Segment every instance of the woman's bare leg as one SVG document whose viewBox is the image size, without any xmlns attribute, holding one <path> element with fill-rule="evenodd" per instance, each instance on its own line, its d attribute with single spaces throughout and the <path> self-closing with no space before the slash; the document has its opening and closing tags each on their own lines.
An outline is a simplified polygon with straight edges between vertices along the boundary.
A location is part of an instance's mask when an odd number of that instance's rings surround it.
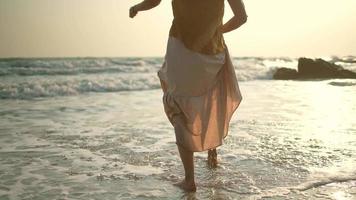
<svg viewBox="0 0 356 200">
<path fill-rule="evenodd" d="M 212 150 L 208 150 L 208 166 L 211 168 L 216 168 L 218 163 L 217 160 L 217 153 L 216 149 L 210 149 Z"/>
<path fill-rule="evenodd" d="M 179 183 L 175 184 L 175 185 L 180 187 L 181 188 L 186 191 L 196 191 L 196 187 L 194 177 L 194 163 L 193 152 L 191 151 L 189 151 L 177 145 L 178 147 L 179 153 L 184 167 L 185 175 L 185 179 Z"/>
</svg>

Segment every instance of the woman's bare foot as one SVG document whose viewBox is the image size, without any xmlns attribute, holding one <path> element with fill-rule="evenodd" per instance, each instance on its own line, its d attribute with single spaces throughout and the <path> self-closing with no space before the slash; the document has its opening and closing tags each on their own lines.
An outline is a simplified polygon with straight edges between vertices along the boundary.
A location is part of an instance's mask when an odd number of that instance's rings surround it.
<svg viewBox="0 0 356 200">
<path fill-rule="evenodd" d="M 187 192 L 195 192 L 196 190 L 196 186 L 194 181 L 190 181 L 182 180 L 183 181 L 173 184 L 173 185 L 178 187 L 182 189 Z"/>
<path fill-rule="evenodd" d="M 217 160 L 217 154 L 216 149 L 211 149 L 213 150 L 208 150 L 208 158 L 207 163 L 208 161 L 208 166 L 211 168 L 216 168 L 218 163 Z"/>
</svg>

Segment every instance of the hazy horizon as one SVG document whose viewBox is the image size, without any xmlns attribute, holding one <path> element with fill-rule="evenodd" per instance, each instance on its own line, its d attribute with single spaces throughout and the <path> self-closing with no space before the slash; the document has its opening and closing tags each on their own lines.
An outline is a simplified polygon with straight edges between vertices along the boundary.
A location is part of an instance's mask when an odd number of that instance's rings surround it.
<svg viewBox="0 0 356 200">
<path fill-rule="evenodd" d="M 59 1 L 41 0 L 1 0 L 0 5 L 0 58 L 33 58 L 92 57 L 164 57 L 172 16 L 170 0 L 162 0 L 161 5 L 149 11 L 139 13 L 137 17 L 133 19 L 128 18 L 128 8 L 141 0 L 130 1 L 110 0 L 103 2 L 96 0 Z M 247 23 L 240 28 L 233 32 L 225 34 L 225 39 L 232 56 L 237 57 L 307 57 L 356 56 L 356 27 L 351 25 L 356 23 L 356 1 L 348 0 L 341 1 L 331 0 L 318 0 L 312 1 L 302 0 L 295 2 L 276 0 L 265 2 L 254 0 L 245 1 L 248 18 Z M 226 0 L 224 23 L 233 15 Z"/>
</svg>

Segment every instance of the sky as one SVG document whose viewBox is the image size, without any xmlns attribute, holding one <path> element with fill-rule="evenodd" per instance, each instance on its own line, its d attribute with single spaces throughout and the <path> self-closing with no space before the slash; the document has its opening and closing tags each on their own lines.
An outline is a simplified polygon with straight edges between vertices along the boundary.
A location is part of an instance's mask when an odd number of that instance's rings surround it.
<svg viewBox="0 0 356 200">
<path fill-rule="evenodd" d="M 98 57 L 147 57 L 156 56 L 163 57 L 165 52 L 169 29 L 173 18 L 171 8 L 171 0 L 163 0 L 159 6 L 151 10 L 139 13 L 134 19 L 128 18 L 128 11 L 131 6 L 142 1 L 138 0 L 9 0 L 0 0 L 0 57 L 85 57 L 89 56 Z M 294 57 L 304 56 L 311 57 L 356 55 L 356 0 L 244 0 L 248 18 L 248 22 L 236 30 L 224 35 L 228 47 L 232 56 L 250 56 L 277 57 L 281 56 Z M 224 22 L 231 18 L 233 14 L 226 0 Z"/>
</svg>

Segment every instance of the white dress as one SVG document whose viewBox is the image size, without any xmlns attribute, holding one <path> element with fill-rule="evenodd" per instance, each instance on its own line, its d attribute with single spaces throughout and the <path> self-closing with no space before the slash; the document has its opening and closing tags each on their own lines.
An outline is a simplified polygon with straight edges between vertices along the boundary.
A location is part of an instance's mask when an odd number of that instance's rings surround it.
<svg viewBox="0 0 356 200">
<path fill-rule="evenodd" d="M 176 144 L 190 151 L 197 152 L 215 148 L 221 145 L 228 133 L 229 123 L 233 114 L 241 102 L 242 98 L 231 59 L 227 48 L 225 45 L 225 51 L 214 55 L 209 55 L 196 52 L 189 49 L 178 39 L 172 36 L 169 36 L 165 58 L 163 65 L 160 69 L 157 74 L 160 80 L 163 93 L 163 99 L 164 109 L 167 116 L 174 128 L 176 137 Z"/>
</svg>

